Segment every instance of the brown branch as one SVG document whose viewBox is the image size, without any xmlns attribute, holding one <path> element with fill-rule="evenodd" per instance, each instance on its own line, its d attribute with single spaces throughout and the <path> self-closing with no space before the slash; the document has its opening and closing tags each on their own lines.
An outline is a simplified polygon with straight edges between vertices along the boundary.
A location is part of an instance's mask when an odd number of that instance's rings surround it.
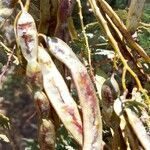
<svg viewBox="0 0 150 150">
<path fill-rule="evenodd" d="M 150 63 L 150 57 L 149 57 L 141 46 L 135 42 L 131 35 L 127 30 L 126 27 L 117 15 L 113 10 L 108 4 L 108 3 L 103 0 L 97 0 L 99 1 L 101 6 L 103 10 L 112 20 L 115 25 L 120 31 L 123 36 L 127 42 L 127 43 L 129 46 L 130 47 L 138 52 L 140 56 L 142 56 L 146 62 Z"/>
<path fill-rule="evenodd" d="M 129 61 L 129 64 L 131 68 L 135 69 L 135 72 L 139 75 L 142 80 L 143 80 L 143 76 L 146 82 L 147 78 L 149 81 L 148 75 L 144 73 L 144 70 L 138 66 L 140 65 L 141 67 L 141 65 L 136 58 L 135 59 L 127 46 L 126 47 L 124 40 L 123 42 L 123 38 L 122 35 L 118 29 L 112 21 L 105 13 L 101 8 L 100 6 L 100 9 L 108 23 L 109 28 L 110 28 L 112 34 L 118 44 L 118 48 L 119 47 L 121 52 L 125 58 L 126 59 Z"/>
<path fill-rule="evenodd" d="M 104 18 L 100 10 L 97 5 L 96 1 L 94 0 L 89 0 L 90 3 L 94 13 L 98 20 L 100 24 L 101 24 L 104 29 L 109 41 L 114 49 L 115 51 L 118 55 L 124 66 L 131 75 L 132 75 L 136 82 L 139 89 L 144 95 L 146 99 L 149 106 L 150 108 L 150 100 L 147 94 L 143 88 L 139 79 L 135 72 L 130 68 L 127 62 L 124 57 L 120 51 L 120 50 L 117 43 L 115 39 L 112 35 L 112 33 L 111 33 L 106 20 Z"/>
</svg>

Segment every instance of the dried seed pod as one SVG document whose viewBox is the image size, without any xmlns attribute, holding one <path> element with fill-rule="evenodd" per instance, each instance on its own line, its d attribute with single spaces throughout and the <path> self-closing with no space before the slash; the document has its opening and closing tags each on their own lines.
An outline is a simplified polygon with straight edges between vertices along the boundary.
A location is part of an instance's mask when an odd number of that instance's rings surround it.
<svg viewBox="0 0 150 150">
<path fill-rule="evenodd" d="M 143 124 L 136 114 L 130 109 L 128 108 L 126 108 L 125 111 L 127 115 L 128 119 L 129 122 L 134 132 L 141 144 L 145 150 L 149 150 L 150 148 L 150 137 L 146 132 L 145 128 Z"/>
<path fill-rule="evenodd" d="M 41 69 L 39 65 L 36 61 L 31 62 L 33 61 L 29 62 L 28 63 L 26 69 L 26 74 L 29 84 L 31 84 L 33 92 L 34 92 L 38 90 L 42 90 L 43 88 L 43 81 L 41 71 Z"/>
<path fill-rule="evenodd" d="M 113 73 L 110 78 L 107 79 L 104 83 L 102 87 L 102 92 L 101 90 L 102 98 L 102 99 L 106 99 L 104 100 L 109 99 L 111 99 L 109 101 L 113 103 L 116 98 L 118 98 L 119 94 L 120 96 L 120 91 L 119 86 L 115 78 L 114 77 L 115 74 Z"/>
<path fill-rule="evenodd" d="M 49 118 L 50 112 L 50 104 L 48 99 L 44 92 L 40 91 L 36 91 L 34 95 L 35 104 L 37 108 L 39 116 L 41 116 L 43 118 Z"/>
<path fill-rule="evenodd" d="M 59 0 L 59 5 L 57 15 L 57 25 L 55 30 L 55 34 L 53 34 L 57 37 L 58 37 L 64 41 L 68 43 L 68 42 L 70 39 L 70 34 L 68 28 L 68 20 L 71 16 L 75 2 L 75 0 L 61 0 L 60 2 Z"/>
<path fill-rule="evenodd" d="M 29 13 L 24 10 L 22 10 L 22 11 L 18 16 L 16 21 L 15 28 L 17 43 L 21 50 L 23 55 L 28 62 L 31 61 L 36 61 L 37 57 L 38 41 L 38 36 L 36 26 L 33 18 Z"/>
<path fill-rule="evenodd" d="M 120 91 L 119 86 L 117 82 L 114 77 L 114 74 L 112 74 L 112 76 L 105 81 L 102 86 L 101 92 L 102 102 L 102 111 L 104 119 L 107 123 L 109 125 L 113 124 L 112 123 L 112 121 L 111 121 L 114 110 L 113 105 L 114 105 L 114 101 L 117 99 L 120 94 Z"/>
<path fill-rule="evenodd" d="M 48 99 L 46 95 L 41 91 L 36 91 L 34 95 L 35 104 L 37 109 L 37 111 L 39 118 L 38 138 L 39 140 L 40 149 L 43 150 L 49 149 L 54 150 L 55 148 L 55 141 L 56 139 L 55 134 L 55 130 L 54 126 L 52 122 L 49 118 L 50 118 L 50 104 Z"/>
<path fill-rule="evenodd" d="M 70 132 L 78 143 L 81 145 L 82 145 L 82 124 L 77 105 L 71 96 L 67 87 L 61 75 L 57 69 L 55 65 L 50 57 L 44 48 L 40 47 L 39 46 L 38 55 L 38 61 L 41 67 L 43 78 L 43 83 L 44 89 L 51 103 L 58 115 L 65 126 Z"/>
<path fill-rule="evenodd" d="M 53 123 L 49 120 L 45 119 L 43 119 L 42 118 L 41 123 L 39 127 L 39 132 L 38 139 L 39 137 L 40 150 L 55 150 L 55 132 Z"/>
<path fill-rule="evenodd" d="M 83 146 L 83 150 L 87 150 L 88 149 L 93 150 L 93 149 L 97 150 L 101 149 L 102 145 L 102 124 L 100 111 L 99 107 L 99 103 L 91 81 L 86 69 L 76 56 L 71 49 L 66 43 L 61 40 L 57 38 L 48 38 L 45 36 L 43 36 L 47 44 L 50 51 L 53 55 L 67 66 L 71 72 L 79 97 L 82 109 L 83 119 L 83 137 L 84 141 Z"/>
</svg>

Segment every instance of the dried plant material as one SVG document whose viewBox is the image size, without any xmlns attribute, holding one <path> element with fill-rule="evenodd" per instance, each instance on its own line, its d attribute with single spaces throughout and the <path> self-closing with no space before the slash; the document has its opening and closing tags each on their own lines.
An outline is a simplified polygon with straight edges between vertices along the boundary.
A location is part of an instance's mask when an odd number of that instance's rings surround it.
<svg viewBox="0 0 150 150">
<path fill-rule="evenodd" d="M 40 0 L 40 21 L 38 31 L 41 33 L 46 34 L 50 34 L 52 37 L 54 34 L 54 29 L 56 28 L 57 20 L 57 14 L 58 4 L 58 0 Z M 45 8 L 46 5 L 46 10 Z"/>
<path fill-rule="evenodd" d="M 9 143 L 10 142 L 7 136 L 3 134 L 0 134 L 0 140 L 5 141 L 3 142 Z"/>
<path fill-rule="evenodd" d="M 138 35 L 139 43 L 141 43 L 142 47 L 137 43 L 132 34 L 136 29 L 141 16 L 145 0 L 133 0 L 128 14 L 127 27 L 124 25 L 125 17 L 121 15 L 121 20 L 113 9 L 108 5 L 107 1 L 117 4 L 114 6 L 121 7 L 127 5 L 121 1 L 99 0 L 43 0 L 0 0 L 0 47 L 2 51 L 0 66 L 3 75 L 6 71 L 11 74 L 20 75 L 26 74 L 25 78 L 29 82 L 25 83 L 33 96 L 36 110 L 33 114 L 37 114 L 38 137 L 40 149 L 42 150 L 53 149 L 71 149 L 94 150 L 106 149 L 119 150 L 119 149 L 136 150 L 149 149 L 150 145 L 150 139 L 149 135 L 150 131 L 150 121 L 149 111 L 150 105 L 148 79 L 149 64 L 150 59 L 146 51 L 141 47 L 147 48 L 148 45 L 145 38 L 148 34 L 147 25 L 143 25 L 145 29 L 140 31 Z M 9 135 L 10 127 L 9 119 L 0 115 L 0 124 L 9 138 L 11 146 L 18 145 L 18 138 L 13 138 Z M 15 85 L 15 93 L 14 97 L 21 98 L 28 94 L 26 90 L 22 92 L 16 85 L 21 80 L 13 81 Z M 6 86 L 1 86 L 2 91 L 12 94 L 12 92 L 8 92 L 12 79 L 8 77 L 6 80 Z M 9 65 L 12 55 L 15 59 L 14 53 L 20 61 L 19 67 Z M 14 10 L 16 2 L 21 5 L 21 10 L 15 18 L 14 26 L 10 23 L 20 8 L 19 6 Z M 109 79 L 106 74 L 111 74 L 113 71 L 117 74 L 118 84 L 115 80 L 113 73 Z M 80 57 L 81 62 L 77 57 L 72 50 L 66 43 L 69 43 Z M 14 32 L 16 37 L 12 36 L 7 37 L 5 33 L 9 35 L 10 31 Z M 77 14 L 77 4 L 74 10 L 75 2 L 78 2 L 79 12 L 79 17 Z M 147 23 L 148 13 L 144 11 L 144 19 Z M 77 26 L 78 38 L 73 24 L 73 20 Z M 0 138 L 7 142 L 8 139 L 1 134 Z M 84 49 L 88 49 L 88 56 L 84 53 Z M 97 18 L 98 22 L 93 22 L 95 19 L 93 13 Z M 58 38 L 47 37 L 46 35 L 53 36 L 57 36 Z M 8 60 L 6 66 L 6 68 L 3 62 Z M 33 115 L 26 121 L 30 124 L 29 120 L 33 117 Z M 26 117 L 29 113 L 22 113 Z M 18 48 L 14 46 L 17 42 Z M 94 83 L 97 89 L 95 92 Z M 77 25 L 80 21 L 81 26 Z M 97 97 L 99 95 L 101 102 Z M 105 125 L 102 129 L 102 123 Z M 17 140 L 12 143 L 13 139 Z M 38 32 L 36 26 L 36 25 L 38 25 Z M 81 61 L 87 66 L 85 67 Z M 31 108 L 27 106 L 27 110 Z M 102 34 L 105 30 L 105 35 Z M 34 143 L 34 146 L 39 146 Z M 2 103 L 4 98 L 2 96 Z M 88 61 L 84 58 L 88 58 Z"/>
<path fill-rule="evenodd" d="M 10 127 L 10 123 L 9 118 L 4 115 L 0 113 L 0 126 L 4 128 L 9 129 Z"/>
<path fill-rule="evenodd" d="M 43 78 L 43 83 L 44 89 L 52 105 L 63 123 L 68 130 L 73 136 L 77 142 L 81 145 L 82 145 L 82 124 L 77 105 L 71 96 L 67 87 L 61 75 L 57 69 L 51 58 L 46 51 L 46 50 L 41 47 L 39 47 L 38 56 L 38 61 L 41 67 Z"/>
<path fill-rule="evenodd" d="M 135 113 L 130 110 L 132 109 L 127 108 L 125 109 L 128 119 L 128 120 L 133 130 L 141 144 L 145 150 L 149 150 L 150 146 L 150 138 L 146 132 L 146 131 L 142 123 Z"/>
<path fill-rule="evenodd" d="M 101 94 L 102 96 L 101 92 L 102 86 L 105 81 L 107 77 L 102 70 L 98 69 L 97 68 L 95 78 L 95 82 L 98 94 L 100 99 L 102 99 L 102 97 Z"/>
<path fill-rule="evenodd" d="M 142 56 L 146 62 L 150 62 L 150 57 L 149 57 L 141 46 L 135 42 L 131 35 L 127 30 L 125 25 L 123 23 L 118 16 L 108 4 L 106 1 L 102 0 L 98 0 L 100 4 L 100 5 L 103 10 L 112 20 L 115 25 L 119 30 L 124 37 L 127 42 L 127 43 L 130 47 L 138 52 L 140 56 Z M 95 7 L 94 10 L 94 11 L 98 11 L 96 13 L 97 16 L 99 9 L 94 6 Z M 93 3 L 92 6 L 95 2 L 95 0 L 88 0 L 92 2 Z M 104 21 L 103 23 L 105 23 Z"/>
<path fill-rule="evenodd" d="M 100 149 L 102 146 L 102 127 L 101 116 L 99 106 L 99 102 L 96 96 L 96 94 L 92 83 L 86 69 L 76 56 L 71 49 L 66 43 L 61 40 L 57 38 L 48 38 L 45 36 L 43 36 L 51 53 L 58 59 L 66 65 L 70 71 L 72 75 L 78 94 L 79 97 L 82 110 L 83 118 L 83 140 L 84 138 L 83 148 L 84 150 L 91 149 Z"/>
<path fill-rule="evenodd" d="M 117 98 L 114 102 L 113 106 L 114 108 L 114 112 L 115 110 L 116 115 L 120 116 L 123 112 L 123 105 L 120 98 Z"/>
<path fill-rule="evenodd" d="M 68 27 L 68 21 L 69 17 L 71 17 L 72 12 L 75 2 L 75 0 L 61 0 L 60 2 L 59 0 L 59 5 L 57 13 L 57 25 L 55 30 L 55 34 L 53 34 L 57 37 L 58 37 L 64 41 L 68 43 L 70 39 L 70 35 Z"/>
<path fill-rule="evenodd" d="M 39 65 L 37 61 L 38 41 L 37 31 L 35 23 L 33 17 L 26 11 L 29 7 L 30 0 L 29 2 L 28 0 L 24 9 L 23 7 L 21 12 L 20 12 L 16 18 L 15 27 L 15 32 L 18 46 L 19 46 L 23 55 L 27 61 L 26 75 L 31 86 L 32 90 L 34 94 L 35 104 L 37 109 L 39 120 L 39 125 L 38 136 L 40 147 L 41 150 L 50 149 L 54 149 L 55 147 L 55 133 L 54 126 L 50 119 L 49 118 L 50 109 L 50 105 L 48 100 L 46 96 L 42 91 L 43 87 L 43 83 L 40 65 Z"/>
<path fill-rule="evenodd" d="M 55 150 L 55 134 L 54 134 L 55 132 L 53 123 L 49 120 L 45 119 L 42 119 L 41 124 L 39 126 L 39 136 L 38 136 L 39 138 L 40 150 Z"/>
<path fill-rule="evenodd" d="M 46 95 L 41 91 L 36 91 L 34 95 L 35 105 L 36 106 L 39 119 L 38 130 L 38 138 L 40 146 L 40 149 L 43 150 L 49 149 L 54 150 L 55 148 L 55 141 L 56 139 L 55 134 L 55 130 L 54 126 L 52 122 L 49 118 L 50 118 L 50 104 L 48 99 Z"/>
<path fill-rule="evenodd" d="M 120 116 L 120 125 L 121 133 L 123 137 L 123 139 L 125 143 L 127 148 L 125 149 L 129 149 L 130 150 L 130 149 L 135 150 L 141 150 L 138 139 L 136 137 L 130 125 L 126 119 L 128 118 L 124 117 L 124 114 L 123 114 L 121 115 Z"/>
<path fill-rule="evenodd" d="M 35 23 L 33 18 L 29 13 L 24 10 L 22 10 L 22 12 L 18 15 L 15 26 L 15 32 L 18 46 L 19 46 L 21 50 L 23 55 L 28 62 L 30 61 L 31 62 L 36 61 L 37 57 L 38 41 L 37 31 Z"/>
<path fill-rule="evenodd" d="M 43 118 L 49 118 L 50 112 L 50 104 L 48 99 L 44 92 L 40 91 L 36 91 L 34 95 L 34 98 L 37 109 L 37 112 L 39 115 L 40 116 Z"/>
<path fill-rule="evenodd" d="M 126 21 L 127 30 L 131 32 L 132 34 L 136 31 L 140 21 L 142 15 L 145 2 L 145 0 L 132 0 L 130 5 L 127 17 L 127 23 Z"/>
<path fill-rule="evenodd" d="M 90 3 L 95 15 L 97 18 L 99 22 L 103 27 L 108 38 L 108 39 L 115 51 L 122 62 L 126 70 L 125 72 L 128 71 L 132 76 L 135 80 L 139 89 L 139 91 L 141 91 L 145 97 L 146 101 L 150 108 L 150 101 L 149 96 L 148 96 L 146 91 L 145 90 L 142 86 L 141 82 L 135 72 L 131 69 L 121 52 L 117 42 L 115 38 L 113 36 L 111 32 L 107 23 L 107 22 L 102 14 L 102 13 L 98 7 L 96 1 L 94 0 L 89 0 Z M 101 0 L 99 0 L 102 6 L 104 13 L 107 10 L 108 15 L 111 19 L 112 17 L 112 14 L 116 21 L 117 20 L 121 23 L 120 27 L 122 25 L 123 27 L 123 25 L 120 20 L 118 20 L 119 18 L 112 9 L 105 1 Z M 144 50 L 140 51 L 145 53 L 145 51 Z M 144 55 L 148 57 L 147 62 L 149 58 L 150 59 L 147 55 Z M 124 84 L 124 88 L 126 88 L 125 85 L 126 84 Z M 118 29 L 120 29 L 119 26 Z M 114 24 L 117 26 L 115 23 Z M 124 30 L 126 33 L 125 29 Z M 110 14 L 111 16 L 109 16 Z M 122 82 L 124 83 L 124 81 Z M 113 19 L 112 20 L 113 22 Z"/>
</svg>

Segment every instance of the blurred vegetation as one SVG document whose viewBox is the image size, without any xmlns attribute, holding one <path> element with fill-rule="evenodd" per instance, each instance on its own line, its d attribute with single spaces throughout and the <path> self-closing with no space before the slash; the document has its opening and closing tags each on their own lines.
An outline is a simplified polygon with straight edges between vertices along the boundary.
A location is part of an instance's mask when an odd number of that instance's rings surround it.
<svg viewBox="0 0 150 150">
<path fill-rule="evenodd" d="M 8 133 L 6 133 L 7 136 L 12 138 L 10 139 L 16 143 L 23 142 L 23 146 L 20 148 L 19 146 L 16 148 L 30 150 L 38 150 L 39 148 L 37 141 L 36 135 L 37 129 L 36 121 L 37 121 L 36 115 L 31 116 L 35 111 L 32 100 L 32 96 L 29 89 L 26 85 L 26 81 L 25 77 L 20 77 L 13 72 L 19 67 L 12 63 L 10 67 L 10 71 L 8 71 L 4 79 L 4 83 L 0 89 L 0 109 L 5 110 L 5 113 L 9 118 L 6 118 L 0 114 L 0 127 L 1 127 L 0 131 L 3 131 L 4 126 L 8 126 L 8 121 L 10 118 L 10 123 L 16 129 L 14 130 L 19 130 L 14 137 Z M 111 60 L 115 54 L 106 37 L 96 21 L 94 15 L 89 11 L 89 5 L 87 4 L 87 0 L 82 0 L 82 7 L 86 32 L 91 50 L 92 64 L 93 66 L 103 72 L 104 76 L 110 77 L 114 70 L 114 65 Z M 78 38 L 68 44 L 78 56 L 81 61 L 86 65 L 87 58 L 88 56 L 82 31 L 80 27 L 80 20 L 78 14 L 78 10 L 77 5 L 73 12 L 73 17 L 74 23 L 78 33 Z M 79 148 L 77 144 L 73 139 L 68 133 L 62 124 L 61 124 L 57 132 L 58 135 L 56 149 L 59 150 L 72 150 L 70 149 L 78 150 Z M 150 28 L 144 28 L 140 27 L 142 28 L 138 28 L 138 43 L 143 47 L 146 52 L 150 55 Z M 128 0 L 106 0 L 118 14 L 120 18 L 124 20 L 127 11 L 128 4 Z M 146 23 L 150 23 L 150 3 L 145 4 L 144 12 L 142 18 L 142 22 Z M 7 61 L 7 52 L 6 54 L 1 46 L 0 49 L 0 71 L 6 63 Z M 110 130 L 104 121 L 104 129 L 103 133 L 105 142 L 109 141 L 111 135 Z M 117 81 L 121 82 L 120 75 L 119 72 L 116 77 Z M 145 83 L 145 87 L 150 91 L 150 85 L 147 83 Z M 149 74 L 150 70 L 146 63 L 145 69 Z M 128 76 L 127 83 L 132 84 L 130 76 Z M 17 141 L 13 138 L 21 138 L 22 139 Z M 24 133 L 29 129 L 28 133 Z M 0 139 L 4 140 L 0 135 Z M 150 133 L 150 129 L 146 129 L 149 131 Z M 88 70 L 89 66 L 87 65 Z"/>
</svg>

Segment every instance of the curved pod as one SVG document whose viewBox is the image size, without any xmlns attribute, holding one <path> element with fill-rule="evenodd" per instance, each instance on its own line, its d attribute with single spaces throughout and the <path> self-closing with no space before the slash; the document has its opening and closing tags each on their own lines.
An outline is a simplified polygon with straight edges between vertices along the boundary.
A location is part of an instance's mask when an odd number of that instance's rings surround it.
<svg viewBox="0 0 150 150">
<path fill-rule="evenodd" d="M 38 61 L 41 67 L 43 78 L 43 83 L 44 89 L 52 105 L 63 123 L 65 125 L 66 129 L 68 129 L 75 139 L 81 146 L 82 144 L 82 124 L 77 105 L 71 96 L 67 87 L 61 75 L 57 69 L 51 58 L 43 47 L 39 47 L 38 56 Z"/>
<path fill-rule="evenodd" d="M 50 51 L 53 55 L 67 66 L 71 72 L 79 97 L 82 109 L 83 119 L 83 141 L 83 150 L 98 150 L 101 148 L 102 144 L 102 125 L 101 116 L 100 112 L 98 99 L 97 99 L 95 91 L 89 76 L 86 69 L 76 56 L 71 49 L 66 43 L 61 40 L 57 38 L 48 38 L 45 36 L 43 36 L 47 44 Z"/>
</svg>

